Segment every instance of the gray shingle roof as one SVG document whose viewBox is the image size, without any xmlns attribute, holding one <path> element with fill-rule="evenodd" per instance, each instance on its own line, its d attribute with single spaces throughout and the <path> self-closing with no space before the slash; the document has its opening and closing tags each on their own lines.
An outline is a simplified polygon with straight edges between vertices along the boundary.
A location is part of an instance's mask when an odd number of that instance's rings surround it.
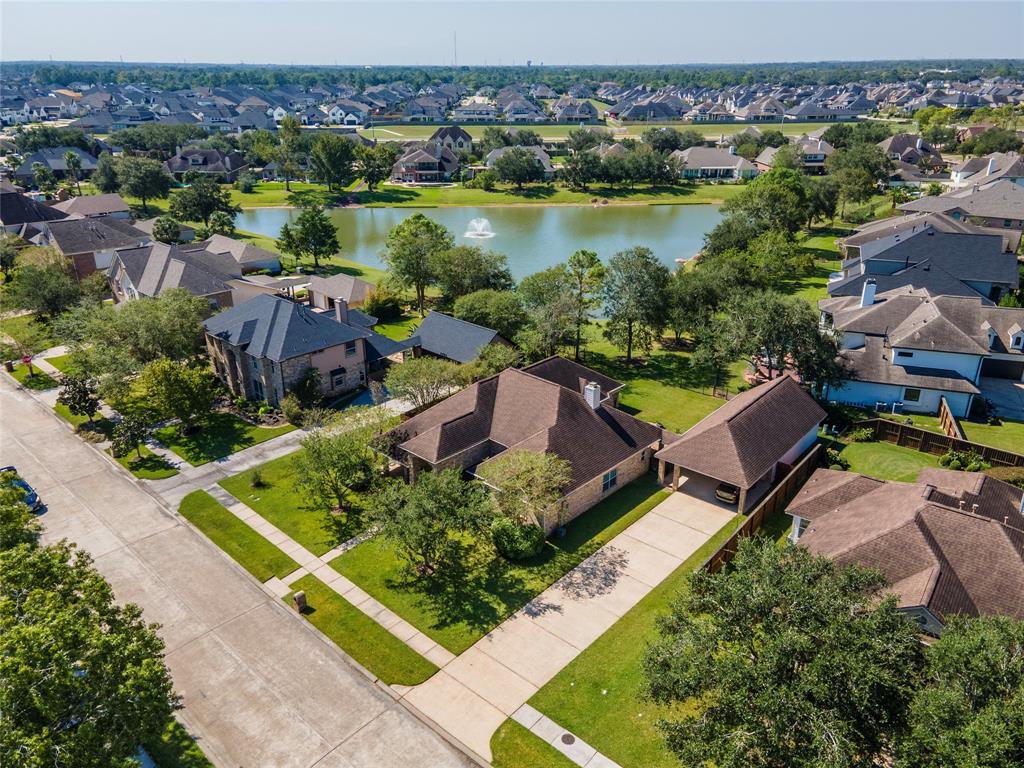
<svg viewBox="0 0 1024 768">
<path fill-rule="evenodd" d="M 137 231 L 133 234 L 111 226 L 106 222 L 96 219 L 87 218 L 85 219 L 67 219 L 49 222 L 48 227 L 51 239 L 62 253 L 67 254 L 83 253 L 138 246 L 145 236 Z"/>
<path fill-rule="evenodd" d="M 119 249 L 116 255 L 132 283 L 141 296 L 155 297 L 172 288 L 181 288 L 196 296 L 206 296 L 231 290 L 226 281 L 238 276 L 217 254 L 183 251 L 179 247 L 160 243 L 154 243 L 143 247 Z"/>
<path fill-rule="evenodd" d="M 428 353 L 463 363 L 469 362 L 476 359 L 483 348 L 501 338 L 496 331 L 438 312 L 430 312 L 416 330 L 415 334 L 419 337 L 421 348 Z"/>
</svg>

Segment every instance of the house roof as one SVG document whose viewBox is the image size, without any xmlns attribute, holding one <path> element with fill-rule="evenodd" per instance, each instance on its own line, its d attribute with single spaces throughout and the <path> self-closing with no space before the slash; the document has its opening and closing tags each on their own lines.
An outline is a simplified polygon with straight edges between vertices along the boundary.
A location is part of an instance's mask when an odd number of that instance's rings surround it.
<svg viewBox="0 0 1024 768">
<path fill-rule="evenodd" d="M 676 150 L 670 154 L 670 158 L 677 158 L 682 160 L 685 168 L 731 168 L 741 171 L 755 170 L 755 166 L 750 161 L 738 154 L 730 153 L 729 151 L 711 148 L 694 146 L 683 150 Z"/>
<path fill-rule="evenodd" d="M 247 242 L 218 234 L 214 234 L 204 241 L 188 246 L 190 250 L 195 249 L 201 249 L 214 253 L 226 253 L 231 255 L 237 263 L 243 266 L 254 263 L 279 262 L 280 258 L 278 254 L 272 251 L 264 249 Z"/>
<path fill-rule="evenodd" d="M 152 236 L 153 228 L 155 223 L 159 217 L 142 220 L 136 220 L 134 224 L 135 228 L 147 235 Z M 184 224 L 178 223 L 179 231 L 179 239 L 184 239 L 195 232 L 194 228 L 188 226 Z"/>
<path fill-rule="evenodd" d="M 371 283 L 349 275 L 340 273 L 329 277 L 314 276 L 310 278 L 309 285 L 310 292 L 319 293 L 333 299 L 340 298 L 351 304 L 364 302 L 376 287 Z"/>
<path fill-rule="evenodd" d="M 443 126 L 437 129 L 429 138 L 430 141 L 440 141 L 446 138 L 450 138 L 456 141 L 460 139 L 469 144 L 472 144 L 472 136 L 458 125 L 452 125 L 450 126 Z"/>
<path fill-rule="evenodd" d="M 501 339 L 497 331 L 462 320 L 433 310 L 423 320 L 414 333 L 419 337 L 421 348 L 428 353 L 463 363 L 469 362 L 476 359 L 484 347 Z"/>
<path fill-rule="evenodd" d="M 102 216 L 117 213 L 129 213 L 129 207 L 120 195 L 115 193 L 110 194 L 88 195 L 69 198 L 68 200 L 55 204 L 54 207 L 68 214 L 78 214 L 88 217 Z"/>
<path fill-rule="evenodd" d="M 53 220 L 48 225 L 50 239 L 63 254 L 83 253 L 138 246 L 142 240 L 146 238 L 145 234 L 129 226 L 127 233 L 118 227 L 112 226 L 113 221 L 108 222 L 92 218 Z"/>
<path fill-rule="evenodd" d="M 10 226 L 63 219 L 67 218 L 67 214 L 57 208 L 45 205 L 22 194 L 12 185 L 5 181 L 0 181 L 0 226 Z"/>
<path fill-rule="evenodd" d="M 600 385 L 603 397 L 622 389 L 623 383 L 571 360 L 556 355 L 544 359 L 521 369 L 540 378 L 550 381 L 568 389 L 576 391 L 582 395 L 587 384 L 592 382 Z"/>
<path fill-rule="evenodd" d="M 27 156 L 15 172 L 15 176 L 32 176 L 34 172 L 33 167 L 35 163 L 40 163 L 53 171 L 62 172 L 68 172 L 65 156 L 69 151 L 79 157 L 82 171 L 91 171 L 97 168 L 97 159 L 78 147 L 63 146 L 54 148 L 50 147 L 40 149 Z"/>
<path fill-rule="evenodd" d="M 253 357 L 264 357 L 277 362 L 340 345 L 349 341 L 369 338 L 372 334 L 364 329 L 337 322 L 333 314 L 313 312 L 304 306 L 278 296 L 262 294 L 216 315 L 204 322 L 206 332 L 235 346 L 244 348 Z"/>
<path fill-rule="evenodd" d="M 661 429 L 606 405 L 591 409 L 580 393 L 524 371 L 511 368 L 470 386 L 403 423 L 394 433 L 405 438 L 399 447 L 436 465 L 469 447 L 489 441 L 488 457 L 492 458 L 508 450 L 544 451 L 554 453 L 569 462 L 571 478 L 567 493 L 600 475 L 661 438 Z M 591 371 L 591 379 L 599 375 Z"/>
<path fill-rule="evenodd" d="M 231 268 L 219 255 L 192 251 L 185 251 L 176 246 L 159 243 L 155 243 L 145 246 L 118 250 L 116 256 L 139 294 L 146 297 L 155 297 L 173 288 L 181 288 L 196 296 L 205 296 L 231 290 L 227 281 L 238 276 L 237 270 Z"/>
<path fill-rule="evenodd" d="M 783 376 L 743 392 L 707 416 L 675 441 L 658 452 L 657 458 L 699 473 L 745 488 L 753 487 L 802 438 L 825 418 L 825 412 L 809 394 L 791 377 Z"/>
<path fill-rule="evenodd" d="M 229 173 L 247 167 L 244 157 L 241 153 L 234 151 L 226 153 L 216 149 L 204 149 L 192 147 L 183 149 L 176 155 L 165 162 L 164 167 L 169 173 L 182 173 L 192 170 L 198 170 L 210 173 Z M 193 158 L 198 158 L 200 162 L 196 164 L 191 163 Z"/>
<path fill-rule="evenodd" d="M 845 565 L 852 563 L 882 569 L 902 608 L 924 606 L 941 619 L 955 614 L 1024 616 L 1024 518 L 1019 510 L 1024 491 L 981 474 L 934 469 L 923 471 L 915 484 L 876 480 L 853 473 L 818 469 L 788 506 L 787 513 L 811 520 L 799 542 L 813 552 L 826 555 Z"/>
<path fill-rule="evenodd" d="M 899 217 L 882 219 L 859 227 L 855 232 L 842 240 L 844 246 L 860 246 L 877 241 L 882 238 L 894 237 L 898 240 L 920 235 L 929 228 L 948 233 L 997 235 L 1002 238 L 1004 252 L 1015 253 L 1021 238 L 1021 230 L 1004 230 L 979 226 L 964 220 L 956 220 L 944 213 L 928 212 L 917 212 Z"/>
<path fill-rule="evenodd" d="M 902 211 L 946 212 L 961 211 L 970 216 L 1017 219 L 1024 219 L 1024 188 L 1007 179 L 1001 179 L 983 186 L 971 187 L 950 192 L 936 196 L 924 196 L 900 205 Z"/>
</svg>

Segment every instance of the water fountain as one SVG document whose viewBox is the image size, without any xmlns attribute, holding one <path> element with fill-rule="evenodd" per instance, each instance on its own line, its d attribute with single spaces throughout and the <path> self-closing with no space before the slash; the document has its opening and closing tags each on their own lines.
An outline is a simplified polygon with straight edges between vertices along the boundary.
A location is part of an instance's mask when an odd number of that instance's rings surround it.
<svg viewBox="0 0 1024 768">
<path fill-rule="evenodd" d="M 462 235 L 466 238 L 479 239 L 486 239 L 493 238 L 495 234 L 488 219 L 486 218 L 474 218 L 469 223 L 467 231 Z"/>
</svg>

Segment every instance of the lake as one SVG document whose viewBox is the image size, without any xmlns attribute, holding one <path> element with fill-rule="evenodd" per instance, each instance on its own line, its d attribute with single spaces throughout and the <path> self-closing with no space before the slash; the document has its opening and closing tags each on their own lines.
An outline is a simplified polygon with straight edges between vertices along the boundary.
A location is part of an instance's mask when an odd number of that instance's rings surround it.
<svg viewBox="0 0 1024 768">
<path fill-rule="evenodd" d="M 604 262 L 616 252 L 637 245 L 649 247 L 661 261 L 671 268 L 676 266 L 675 260 L 692 258 L 702 246 L 704 235 L 722 219 L 718 205 L 610 205 L 605 207 L 559 206 L 456 207 L 422 209 L 400 208 L 339 208 L 329 213 L 337 228 L 342 256 L 381 269 L 385 237 L 392 227 L 418 211 L 447 227 L 455 236 L 457 244 L 472 244 L 505 253 L 513 276 L 518 279 L 563 261 L 579 248 L 595 250 Z M 236 218 L 236 226 L 240 229 L 276 238 L 282 225 L 297 218 L 299 211 L 294 209 L 259 208 L 243 210 Z M 486 218 L 487 223 L 475 222 L 479 228 L 493 233 L 492 237 L 474 238 L 464 236 L 473 221 Z"/>
</svg>

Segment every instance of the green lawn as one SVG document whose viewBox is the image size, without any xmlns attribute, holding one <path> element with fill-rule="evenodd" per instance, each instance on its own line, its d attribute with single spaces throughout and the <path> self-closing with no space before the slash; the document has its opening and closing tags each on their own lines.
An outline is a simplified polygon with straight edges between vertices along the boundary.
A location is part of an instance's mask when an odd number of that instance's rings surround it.
<svg viewBox="0 0 1024 768">
<path fill-rule="evenodd" d="M 923 467 L 939 467 L 937 456 L 882 441 L 874 441 L 859 443 L 851 443 L 842 448 L 841 454 L 850 464 L 849 470 L 881 479 L 908 482 L 916 481 L 918 474 Z"/>
<path fill-rule="evenodd" d="M 375 284 L 381 282 L 387 273 L 383 270 L 371 267 L 361 263 L 338 256 L 334 256 L 322 262 L 317 274 L 328 275 L 342 273 L 354 276 Z M 280 252 L 275 239 L 267 236 L 236 229 L 237 238 L 274 252 Z M 289 268 L 294 265 L 289 257 L 283 256 L 283 266 Z M 312 266 L 308 261 L 302 265 L 307 269 Z"/>
<path fill-rule="evenodd" d="M 995 425 L 959 419 L 959 423 L 968 441 L 1017 453 L 1024 453 L 1024 422 L 1004 419 Z M 933 415 L 923 415 L 914 413 L 891 416 L 877 415 L 901 422 L 910 417 L 913 426 L 943 434 L 938 417 Z M 864 418 L 871 418 L 876 414 L 866 414 Z"/>
<path fill-rule="evenodd" d="M 415 685 L 422 682 L 437 672 L 438 668 L 385 629 L 375 621 L 310 574 L 291 585 L 295 591 L 304 590 L 308 606 L 303 615 L 350 656 L 387 684 Z M 292 605 L 292 593 L 283 599 Z"/>
<path fill-rule="evenodd" d="M 269 428 L 252 425 L 229 413 L 217 412 L 200 421 L 198 430 L 185 436 L 177 425 L 160 428 L 154 431 L 154 437 L 164 446 L 195 467 L 226 456 L 294 430 L 292 425 Z"/>
<path fill-rule="evenodd" d="M 178 474 L 178 470 L 162 457 L 154 453 L 144 445 L 140 445 L 140 450 L 142 454 L 141 458 L 134 451 L 124 456 L 115 459 L 137 478 L 149 480 L 155 480 L 167 478 Z"/>
<path fill-rule="evenodd" d="M 378 323 L 373 330 L 389 338 L 400 341 L 408 338 L 419 324 L 422 318 L 417 314 L 406 314 L 396 320 Z"/>
<path fill-rule="evenodd" d="M 574 768 L 576 764 L 514 720 L 507 719 L 492 737 L 491 742 L 493 757 L 492 768 Z"/>
<path fill-rule="evenodd" d="M 0 320 L 0 335 L 5 335 L 17 340 L 38 334 L 41 343 L 39 351 L 54 346 L 58 343 L 48 322 L 37 321 L 33 315 L 20 315 L 15 317 Z"/>
<path fill-rule="evenodd" d="M 489 543 L 467 548 L 455 569 L 420 581 L 405 574 L 405 562 L 390 543 L 379 537 L 368 540 L 332 561 L 331 565 L 374 597 L 453 653 L 461 653 L 478 639 L 666 497 L 669 493 L 658 485 L 655 476 L 649 474 L 612 495 L 568 525 L 565 536 L 548 541 L 540 555 L 532 560 L 511 563 L 496 555 Z"/>
<path fill-rule="evenodd" d="M 205 491 L 197 490 L 187 495 L 180 503 L 179 512 L 233 559 L 262 583 L 274 576 L 282 577 L 296 570 L 299 564 L 234 515 Z"/>
<path fill-rule="evenodd" d="M 251 487 L 252 469 L 225 479 L 219 483 L 223 488 L 314 554 L 318 556 L 360 532 L 362 526 L 341 524 L 326 511 L 309 502 L 307 493 L 297 484 L 291 465 L 296 453 L 292 453 L 265 463 L 258 467 L 263 479 L 264 487 L 256 488 Z"/>
<path fill-rule="evenodd" d="M 785 289 L 789 293 L 803 298 L 816 307 L 819 300 L 827 298 L 827 286 L 829 275 L 839 270 L 840 262 L 836 240 L 849 234 L 851 230 L 840 228 L 825 228 L 812 230 L 799 236 L 800 242 L 804 249 L 815 258 L 815 268 L 811 274 L 802 276 L 789 282 Z"/>
<path fill-rule="evenodd" d="M 143 744 L 144 748 L 159 768 L 213 768 L 213 764 L 207 759 L 193 738 L 184 727 L 176 720 L 172 719 L 158 741 L 150 741 Z"/>
<path fill-rule="evenodd" d="M 61 372 L 67 374 L 73 370 L 73 366 L 70 353 L 63 355 L 44 358 L 46 361 Z"/>
<path fill-rule="evenodd" d="M 76 430 L 88 423 L 88 419 L 83 416 L 78 416 L 72 415 L 67 406 L 57 403 L 54 407 L 54 411 L 63 419 L 73 426 Z M 114 425 L 112 421 L 98 414 L 93 419 L 91 430 L 102 434 L 109 438 L 112 432 Z"/>
<path fill-rule="evenodd" d="M 231 201 L 243 208 L 298 206 L 318 205 L 327 206 L 340 203 L 349 193 L 345 190 L 329 193 L 325 185 L 294 181 L 289 184 L 291 190 L 286 190 L 284 182 L 266 182 L 260 181 L 251 193 L 243 193 L 231 187 Z"/>
<path fill-rule="evenodd" d="M 666 612 L 678 593 L 686 588 L 688 576 L 729 537 L 744 518 L 737 517 L 714 536 L 530 699 L 530 704 L 613 760 L 630 768 L 676 768 L 679 764 L 666 748 L 655 726 L 662 710 L 654 704 L 641 700 L 642 676 L 641 661 L 646 648 L 656 636 L 655 618 Z M 491 740 L 494 764 L 509 768 L 527 768 L 536 764 L 519 744 L 527 735 L 509 737 L 503 728 Z"/>
<path fill-rule="evenodd" d="M 23 386 L 28 389 L 37 390 L 46 390 L 59 386 L 59 383 L 49 375 L 41 370 L 37 364 L 33 366 L 31 375 L 29 372 L 29 368 L 23 364 L 18 363 L 10 375 Z"/>
</svg>

